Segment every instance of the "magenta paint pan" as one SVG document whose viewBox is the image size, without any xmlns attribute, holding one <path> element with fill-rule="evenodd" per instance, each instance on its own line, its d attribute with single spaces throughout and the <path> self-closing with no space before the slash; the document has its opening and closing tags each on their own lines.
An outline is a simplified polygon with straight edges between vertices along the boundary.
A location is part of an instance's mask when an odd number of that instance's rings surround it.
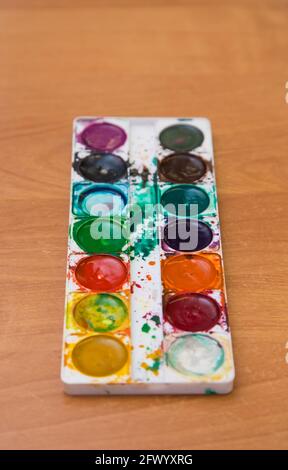
<svg viewBox="0 0 288 470">
<path fill-rule="evenodd" d="M 79 141 L 89 148 L 95 151 L 107 153 L 112 152 L 120 147 L 126 142 L 127 136 L 124 130 L 120 127 L 114 124 L 106 122 L 93 122 L 85 127 L 79 136 Z"/>
</svg>

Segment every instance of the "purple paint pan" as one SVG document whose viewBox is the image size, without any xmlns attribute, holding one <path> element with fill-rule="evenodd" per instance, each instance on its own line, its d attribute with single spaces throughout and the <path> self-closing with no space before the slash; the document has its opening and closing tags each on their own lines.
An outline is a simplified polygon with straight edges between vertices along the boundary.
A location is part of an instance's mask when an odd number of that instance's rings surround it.
<svg viewBox="0 0 288 470">
<path fill-rule="evenodd" d="M 122 128 L 113 124 L 106 122 L 94 122 L 88 125 L 81 133 L 78 137 L 80 142 L 91 149 L 101 152 L 107 153 L 112 152 L 116 149 L 122 146 L 125 142 L 127 138 L 126 134 Z"/>
</svg>

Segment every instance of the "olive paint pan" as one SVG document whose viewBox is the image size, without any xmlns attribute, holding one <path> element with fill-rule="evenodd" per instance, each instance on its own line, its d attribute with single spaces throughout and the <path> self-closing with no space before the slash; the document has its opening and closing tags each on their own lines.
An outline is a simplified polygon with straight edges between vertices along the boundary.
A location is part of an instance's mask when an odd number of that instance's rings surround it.
<svg viewBox="0 0 288 470">
<path fill-rule="evenodd" d="M 219 222 L 211 130 L 209 121 L 204 118 L 137 118 L 81 117 L 74 120 L 73 131 L 71 188 L 65 311 L 61 373 L 65 391 L 70 394 L 218 394 L 229 393 L 233 388 L 234 370 L 231 337 L 227 313 L 227 303 Z"/>
</svg>

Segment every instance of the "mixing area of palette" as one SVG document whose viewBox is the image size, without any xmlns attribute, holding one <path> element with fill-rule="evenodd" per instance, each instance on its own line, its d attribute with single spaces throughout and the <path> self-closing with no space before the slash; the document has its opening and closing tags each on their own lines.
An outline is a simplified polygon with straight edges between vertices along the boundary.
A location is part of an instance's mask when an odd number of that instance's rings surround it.
<svg viewBox="0 0 288 470">
<path fill-rule="evenodd" d="M 224 276 L 210 122 L 204 118 L 135 118 L 81 117 L 74 120 L 72 162 L 71 194 L 63 352 L 61 375 L 65 391 L 72 394 L 197 394 L 229 393 L 233 388 L 234 370 L 230 331 L 227 316 L 227 302 Z"/>
</svg>

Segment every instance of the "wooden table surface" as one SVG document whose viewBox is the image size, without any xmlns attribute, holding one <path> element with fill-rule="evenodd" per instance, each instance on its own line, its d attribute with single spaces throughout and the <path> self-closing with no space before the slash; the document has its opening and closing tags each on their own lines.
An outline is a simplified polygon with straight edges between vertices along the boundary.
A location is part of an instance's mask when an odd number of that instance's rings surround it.
<svg viewBox="0 0 288 470">
<path fill-rule="evenodd" d="M 285 360 L 288 350 L 287 252 L 288 106 L 285 99 L 288 76 L 288 2 L 279 0 L 239 1 L 182 1 L 62 0 L 0 0 L 1 200 L 1 230 L 0 429 L 0 447 L 6 449 L 187 449 L 288 448 L 288 364 Z M 237 378 L 234 392 L 228 396 L 192 397 L 181 396 L 131 397 L 70 397 L 64 395 L 59 377 L 61 350 L 68 218 L 72 120 L 76 115 L 99 115 L 135 116 L 206 116 L 212 119 L 231 326 L 233 336 Z"/>
</svg>

